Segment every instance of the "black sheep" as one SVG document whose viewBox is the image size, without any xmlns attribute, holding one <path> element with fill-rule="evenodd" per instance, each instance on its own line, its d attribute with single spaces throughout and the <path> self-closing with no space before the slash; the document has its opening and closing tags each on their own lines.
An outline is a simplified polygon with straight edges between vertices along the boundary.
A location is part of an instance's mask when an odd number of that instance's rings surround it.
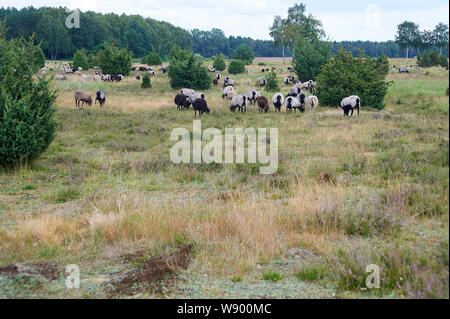
<svg viewBox="0 0 450 319">
<path fill-rule="evenodd" d="M 207 103 L 205 99 L 201 98 L 197 99 L 196 99 L 193 104 L 194 112 L 194 117 L 196 117 L 197 112 L 199 112 L 199 116 L 204 113 L 209 113 L 210 111 L 208 107 L 207 108 Z"/>
<path fill-rule="evenodd" d="M 187 98 L 185 94 L 180 93 L 175 96 L 174 102 L 178 109 L 182 109 L 183 107 L 188 109 L 190 105 L 189 104 L 187 100 Z"/>
</svg>

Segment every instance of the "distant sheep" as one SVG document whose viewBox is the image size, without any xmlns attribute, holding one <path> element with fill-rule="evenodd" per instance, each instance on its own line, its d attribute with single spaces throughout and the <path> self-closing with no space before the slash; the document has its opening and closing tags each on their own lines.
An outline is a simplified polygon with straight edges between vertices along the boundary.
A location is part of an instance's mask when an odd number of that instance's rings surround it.
<svg viewBox="0 0 450 319">
<path fill-rule="evenodd" d="M 257 91 L 255 90 L 247 90 L 244 94 L 251 105 L 254 104 L 256 104 L 256 100 L 262 95 Z"/>
<path fill-rule="evenodd" d="M 266 85 L 266 79 L 263 77 L 261 77 L 257 79 L 257 83 L 261 89 L 263 87 Z"/>
<path fill-rule="evenodd" d="M 272 98 L 272 102 L 276 110 L 281 111 L 281 108 L 284 103 L 284 99 L 283 94 L 279 93 L 276 93 Z"/>
<path fill-rule="evenodd" d="M 241 94 L 239 94 L 233 98 L 231 102 L 230 109 L 234 113 L 237 107 L 241 113 L 242 113 L 246 112 L 247 108 L 247 99 L 245 95 Z"/>
<path fill-rule="evenodd" d="M 209 67 L 208 70 L 210 72 L 216 72 L 216 69 L 213 67 Z"/>
<path fill-rule="evenodd" d="M 200 117 L 202 113 L 210 113 L 210 109 L 208 108 L 206 100 L 203 98 L 198 98 L 200 99 L 196 99 L 193 104 L 194 112 L 194 116 L 195 118 L 198 111 Z"/>
<path fill-rule="evenodd" d="M 316 109 L 319 103 L 319 101 L 317 97 L 315 96 L 307 96 L 305 100 L 305 104 L 311 111 Z"/>
<path fill-rule="evenodd" d="M 92 98 L 87 92 L 79 90 L 76 90 L 75 93 L 74 97 L 75 99 L 75 103 L 76 107 L 79 107 L 80 102 L 83 104 L 81 105 L 88 104 L 90 107 L 92 103 Z"/>
<path fill-rule="evenodd" d="M 224 79 L 223 88 L 227 88 L 225 87 L 230 86 L 234 87 L 234 81 L 232 80 L 228 77 L 227 77 Z"/>
<path fill-rule="evenodd" d="M 406 66 L 400 66 L 399 69 L 399 73 L 409 73 L 409 71 Z"/>
<path fill-rule="evenodd" d="M 217 80 L 220 80 L 221 76 L 220 72 L 219 74 L 218 72 L 215 77 L 216 77 Z"/>
<path fill-rule="evenodd" d="M 56 80 L 63 81 L 67 81 L 68 79 L 66 75 L 56 74 L 58 75 L 55 75 L 54 79 Z"/>
<path fill-rule="evenodd" d="M 350 117 L 352 117 L 355 108 L 356 110 L 357 108 L 358 115 L 359 117 L 360 109 L 360 99 L 358 96 L 354 95 L 347 97 L 342 100 L 340 106 L 344 111 L 344 116 L 349 116 L 350 111 L 351 112 Z"/>
<path fill-rule="evenodd" d="M 259 96 L 261 97 L 258 97 L 257 102 L 259 108 L 259 112 L 263 112 L 267 113 L 269 109 L 269 102 L 267 98 L 263 96 Z"/>
<path fill-rule="evenodd" d="M 106 93 L 102 90 L 97 90 L 96 92 L 95 105 L 97 102 L 98 101 L 101 107 L 105 104 L 106 100 Z"/>
<path fill-rule="evenodd" d="M 218 80 L 217 79 L 213 79 L 213 85 L 216 86 L 218 85 Z"/>
</svg>

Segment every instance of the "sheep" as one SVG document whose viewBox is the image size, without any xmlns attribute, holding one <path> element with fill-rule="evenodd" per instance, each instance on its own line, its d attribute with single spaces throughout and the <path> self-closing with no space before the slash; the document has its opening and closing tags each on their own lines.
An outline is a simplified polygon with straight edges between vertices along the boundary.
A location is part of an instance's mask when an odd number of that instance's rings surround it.
<svg viewBox="0 0 450 319">
<path fill-rule="evenodd" d="M 216 74 L 216 79 L 219 80 L 220 80 L 221 76 L 221 74 L 219 73 Z"/>
<path fill-rule="evenodd" d="M 406 66 L 400 66 L 399 69 L 399 73 L 409 73 L 409 71 Z"/>
<path fill-rule="evenodd" d="M 106 95 L 104 91 L 102 90 L 97 90 L 96 93 L 95 104 L 96 104 L 98 100 L 99 103 L 101 108 L 103 106 L 106 101 Z"/>
<path fill-rule="evenodd" d="M 301 88 L 298 86 L 296 85 L 294 86 L 290 89 L 288 94 L 287 97 L 297 97 L 301 92 Z"/>
<path fill-rule="evenodd" d="M 136 80 L 140 81 L 141 79 L 140 75 L 137 75 L 136 78 Z"/>
<path fill-rule="evenodd" d="M 92 98 L 87 92 L 79 90 L 76 90 L 74 95 L 76 107 L 79 107 L 80 102 L 82 102 L 82 105 L 87 104 L 90 106 L 91 106 L 92 102 Z"/>
<path fill-rule="evenodd" d="M 340 106 L 344 111 L 344 117 L 347 116 L 349 116 L 349 112 L 351 111 L 350 117 L 352 117 L 354 110 L 356 107 L 359 117 L 360 109 L 360 99 L 358 96 L 354 95 L 347 97 L 342 100 Z"/>
<path fill-rule="evenodd" d="M 284 99 L 283 94 L 279 93 L 276 93 L 272 98 L 272 102 L 276 110 L 281 111 L 281 108 L 284 103 Z"/>
<path fill-rule="evenodd" d="M 186 88 L 183 88 L 180 93 L 184 94 L 185 96 L 189 98 L 192 95 L 196 93 L 194 90 Z"/>
<path fill-rule="evenodd" d="M 295 96 L 288 96 L 286 99 L 286 112 L 291 113 L 292 111 L 292 109 L 297 108 L 299 106 L 300 102 Z"/>
<path fill-rule="evenodd" d="M 216 69 L 213 67 L 209 67 L 208 70 L 210 72 L 216 72 Z"/>
<path fill-rule="evenodd" d="M 175 97 L 174 102 L 177 107 L 177 109 L 181 110 L 183 107 L 188 109 L 190 105 L 187 101 L 187 97 L 186 95 L 182 93 L 178 93 Z"/>
<path fill-rule="evenodd" d="M 264 67 L 263 69 L 262 67 L 261 72 L 264 73 L 265 71 Z"/>
<path fill-rule="evenodd" d="M 247 90 L 244 94 L 251 105 L 254 104 L 256 104 L 256 100 L 262 95 L 257 91 L 255 90 Z"/>
<path fill-rule="evenodd" d="M 194 112 L 194 119 L 196 116 L 197 112 L 199 112 L 199 116 L 204 113 L 209 113 L 210 111 L 210 109 L 208 108 L 206 100 L 203 98 L 199 98 L 195 100 L 193 104 Z"/>
<path fill-rule="evenodd" d="M 246 74 L 250 73 L 249 72 L 248 68 L 246 68 L 245 71 Z"/>
<path fill-rule="evenodd" d="M 162 72 L 164 75 L 167 71 L 167 67 L 162 67 L 158 70 L 162 71 Z"/>
<path fill-rule="evenodd" d="M 154 76 L 155 75 L 155 71 L 148 71 L 148 73 L 150 76 Z"/>
<path fill-rule="evenodd" d="M 266 79 L 263 77 L 261 77 L 257 79 L 257 85 L 258 83 L 261 88 L 265 86 L 266 84 Z"/>
<path fill-rule="evenodd" d="M 259 112 L 265 111 L 263 112 L 267 113 L 269 109 L 269 104 L 268 99 L 264 96 L 260 96 L 257 98 L 257 102 L 259 107 Z"/>
<path fill-rule="evenodd" d="M 203 93 L 195 93 L 191 95 L 190 95 L 187 100 L 187 102 L 189 105 L 194 104 L 195 101 L 199 99 L 203 99 L 205 98 L 205 94 Z"/>
<path fill-rule="evenodd" d="M 226 96 L 227 98 L 227 100 L 231 100 L 237 95 L 235 91 L 229 91 Z"/>
<path fill-rule="evenodd" d="M 56 80 L 63 81 L 67 81 L 68 79 L 66 75 L 56 74 L 58 75 L 55 75 L 54 79 Z"/>
<path fill-rule="evenodd" d="M 225 87 L 230 86 L 234 87 L 234 81 L 232 80 L 228 77 L 227 77 L 224 79 L 223 88 L 227 88 Z"/>
<path fill-rule="evenodd" d="M 239 111 L 242 113 L 246 112 L 247 108 L 247 99 L 245 95 L 241 94 L 239 94 L 233 98 L 231 102 L 230 109 L 233 113 L 236 110 L 234 109 L 239 108 Z"/>
<path fill-rule="evenodd" d="M 213 85 L 216 86 L 218 85 L 218 80 L 217 79 L 213 79 Z"/>
<path fill-rule="evenodd" d="M 307 96 L 305 100 L 305 105 L 311 110 L 315 110 L 319 103 L 319 101 L 317 97 L 315 96 Z"/>
<path fill-rule="evenodd" d="M 110 81 L 111 77 L 110 75 L 101 75 L 101 79 L 104 81 Z"/>
<path fill-rule="evenodd" d="M 222 96 L 223 100 L 226 96 L 227 97 L 228 92 L 233 91 L 234 91 L 234 87 L 232 86 L 228 86 L 224 88 Z"/>
<path fill-rule="evenodd" d="M 96 81 L 100 81 L 100 79 L 101 79 L 99 75 L 96 74 L 92 76 L 93 80 Z"/>
</svg>

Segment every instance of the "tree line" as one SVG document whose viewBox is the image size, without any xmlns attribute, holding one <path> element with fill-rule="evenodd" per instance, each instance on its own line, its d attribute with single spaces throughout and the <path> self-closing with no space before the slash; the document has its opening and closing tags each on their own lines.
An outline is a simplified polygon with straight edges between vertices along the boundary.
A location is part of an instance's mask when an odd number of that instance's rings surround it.
<svg viewBox="0 0 450 319">
<path fill-rule="evenodd" d="M 95 53 L 105 48 L 105 44 L 110 44 L 125 48 L 132 52 L 134 58 L 141 58 L 152 52 L 157 54 L 164 59 L 168 59 L 170 51 L 175 44 L 186 50 L 192 50 L 196 53 L 208 58 L 221 54 L 231 58 L 236 50 L 243 44 L 248 45 L 257 57 L 292 56 L 293 41 L 288 39 L 295 39 L 291 34 L 296 32 L 291 23 L 284 34 L 280 35 L 276 27 L 278 22 L 280 28 L 287 25 L 287 19 L 275 18 L 274 27 L 271 31 L 274 40 L 256 40 L 248 37 L 234 36 L 227 37 L 222 30 L 216 28 L 206 31 L 195 29 L 190 31 L 162 22 L 136 15 L 99 14 L 91 11 L 85 12 L 80 12 L 80 28 L 69 29 L 64 25 L 68 14 L 65 9 L 61 7 L 57 8 L 45 7 L 40 8 L 28 7 L 19 10 L 15 8 L 0 8 L 0 19 L 6 21 L 7 30 L 6 35 L 7 39 L 23 37 L 27 38 L 35 33 L 35 39 L 37 43 L 41 42 L 41 47 L 48 59 L 71 59 L 78 50 L 83 49 Z M 381 42 L 361 41 L 332 42 L 331 52 L 336 53 L 341 45 L 356 56 L 359 48 L 363 49 L 368 56 L 375 57 L 382 55 L 394 58 L 403 56 L 403 50 L 400 44 L 393 41 Z M 299 19 L 298 13 L 305 9 L 300 4 L 291 8 L 289 20 Z M 310 18 L 308 28 L 317 29 L 316 21 Z M 418 50 L 413 47 L 409 49 L 410 55 L 416 55 Z M 444 47 L 442 53 L 448 57 L 448 47 Z"/>
</svg>

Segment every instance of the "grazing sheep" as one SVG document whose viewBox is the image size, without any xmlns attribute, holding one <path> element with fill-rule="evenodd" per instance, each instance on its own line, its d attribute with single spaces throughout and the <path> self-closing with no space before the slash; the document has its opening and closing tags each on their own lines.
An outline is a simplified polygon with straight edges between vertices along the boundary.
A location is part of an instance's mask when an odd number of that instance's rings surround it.
<svg viewBox="0 0 450 319">
<path fill-rule="evenodd" d="M 289 85 L 290 81 L 289 78 L 286 77 L 283 82 L 284 82 L 285 85 Z"/>
<path fill-rule="evenodd" d="M 101 108 L 103 106 L 106 101 L 106 95 L 104 91 L 102 90 L 97 90 L 96 93 L 95 104 L 96 104 L 98 100 L 99 103 Z"/>
<path fill-rule="evenodd" d="M 399 69 L 399 73 L 409 73 L 409 71 L 406 66 L 400 66 Z"/>
<path fill-rule="evenodd" d="M 148 71 L 148 74 L 152 76 L 156 75 L 155 74 L 155 71 Z"/>
<path fill-rule="evenodd" d="M 244 94 L 251 105 L 254 104 L 256 104 L 256 100 L 262 95 L 257 91 L 255 90 L 247 90 Z"/>
<path fill-rule="evenodd" d="M 56 74 L 58 75 L 55 75 L 54 79 L 56 80 L 63 81 L 67 81 L 68 79 L 66 75 Z"/>
<path fill-rule="evenodd" d="M 234 91 L 229 91 L 226 96 L 227 98 L 227 100 L 231 100 L 236 96 L 237 96 L 236 92 Z"/>
<path fill-rule="evenodd" d="M 242 113 L 246 112 L 247 108 L 247 99 L 245 95 L 241 94 L 239 94 L 233 98 L 230 106 L 230 110 L 235 113 L 235 109 L 238 108 L 240 109 L 238 110 Z"/>
<path fill-rule="evenodd" d="M 309 109 L 310 111 L 315 110 L 319 103 L 319 101 L 317 97 L 315 96 L 307 96 L 305 100 L 305 104 Z"/>
<path fill-rule="evenodd" d="M 298 108 L 302 114 L 305 110 L 304 107 L 305 97 L 306 97 L 303 93 L 301 94 L 300 94 L 296 97 L 290 96 L 286 98 L 286 111 L 290 113 L 294 110 L 296 111 Z"/>
<path fill-rule="evenodd" d="M 342 100 L 340 106 L 344 111 L 344 117 L 347 116 L 349 116 L 349 112 L 351 111 L 350 117 L 352 117 L 354 110 L 356 107 L 359 117 L 360 109 L 360 99 L 358 96 L 354 95 L 347 97 Z"/>
<path fill-rule="evenodd" d="M 141 79 L 141 78 L 138 74 L 136 77 L 136 80 L 140 81 Z"/>
<path fill-rule="evenodd" d="M 196 116 L 197 112 L 199 112 L 199 116 L 204 113 L 209 113 L 210 111 L 210 109 L 208 108 L 206 100 L 203 98 L 198 98 L 200 99 L 196 99 L 193 104 L 194 112 L 194 119 Z"/>
<path fill-rule="evenodd" d="M 216 72 L 216 69 L 213 67 L 209 67 L 208 70 L 210 72 Z"/>
<path fill-rule="evenodd" d="M 261 96 L 257 98 L 257 102 L 259 107 L 259 112 L 265 111 L 263 112 L 267 113 L 269 109 L 269 103 L 268 99 L 264 96 Z"/>
<path fill-rule="evenodd" d="M 263 77 L 261 77 L 257 79 L 257 83 L 259 84 L 260 88 L 264 87 L 266 84 L 266 79 Z"/>
<path fill-rule="evenodd" d="M 223 88 L 227 88 L 225 87 L 230 86 L 234 87 L 234 81 L 232 80 L 228 77 L 227 77 L 224 79 Z"/>
<path fill-rule="evenodd" d="M 219 80 L 220 80 L 221 76 L 221 74 L 219 73 L 216 74 L 216 79 Z"/>
<path fill-rule="evenodd" d="M 218 80 L 217 79 L 213 79 L 213 85 L 216 86 L 218 85 Z"/>
<path fill-rule="evenodd" d="M 158 70 L 162 71 L 162 72 L 164 75 L 167 71 L 167 67 L 162 67 Z"/>
<path fill-rule="evenodd" d="M 283 94 L 279 93 L 276 93 L 272 98 L 272 102 L 276 110 L 281 111 L 281 108 L 284 103 L 284 99 Z"/>
<path fill-rule="evenodd" d="M 174 102 L 177 107 L 177 109 L 181 110 L 183 107 L 188 109 L 190 105 L 187 101 L 187 97 L 185 94 L 181 93 L 180 93 L 175 96 Z"/>
<path fill-rule="evenodd" d="M 223 100 L 226 96 L 227 97 L 228 92 L 233 91 L 234 91 L 234 87 L 232 86 L 228 86 L 224 88 L 222 96 Z"/>
<path fill-rule="evenodd" d="M 184 94 L 188 99 L 191 95 L 192 95 L 196 93 L 194 90 L 186 88 L 183 88 L 180 93 Z"/>
<path fill-rule="evenodd" d="M 76 90 L 74 95 L 76 107 L 79 107 L 80 102 L 82 102 L 82 105 L 87 104 L 90 106 L 91 106 L 92 102 L 92 98 L 87 92 L 79 90 Z"/>
<path fill-rule="evenodd" d="M 301 92 L 301 88 L 298 86 L 296 85 L 294 86 L 290 89 L 288 94 L 287 97 L 297 97 Z"/>
<path fill-rule="evenodd" d="M 248 68 L 246 68 L 245 71 L 246 74 L 250 73 L 249 72 Z"/>
<path fill-rule="evenodd" d="M 265 71 L 264 67 L 263 69 L 262 67 L 261 72 L 264 73 Z"/>
<path fill-rule="evenodd" d="M 203 93 L 195 93 L 191 95 L 190 95 L 187 100 L 187 102 L 189 105 L 194 104 L 195 101 L 199 99 L 203 99 L 205 98 L 205 94 Z"/>
<path fill-rule="evenodd" d="M 101 75 L 101 79 L 104 81 L 110 81 L 111 78 L 110 75 Z"/>
</svg>

